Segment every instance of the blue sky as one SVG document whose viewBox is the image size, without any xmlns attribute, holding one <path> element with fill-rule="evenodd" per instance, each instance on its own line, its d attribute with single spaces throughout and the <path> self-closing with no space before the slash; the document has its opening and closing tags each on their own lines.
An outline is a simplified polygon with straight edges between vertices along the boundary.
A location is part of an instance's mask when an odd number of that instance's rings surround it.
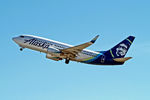
<svg viewBox="0 0 150 100">
<path fill-rule="evenodd" d="M 150 48 L 150 28 L 149 30 L 150 22 L 150 0 L 127 0 L 123 1 L 119 0 L 21 0 L 0 0 L 0 37 L 1 47 L 0 52 L 1 56 L 0 71 L 0 100 L 146 100 L 150 99 L 149 92 L 150 94 L 150 68 L 149 64 Z M 93 50 L 107 50 L 125 38 L 130 35 L 134 35 L 136 38 L 132 46 L 126 56 L 131 56 L 134 58 L 121 66 L 96 66 L 72 62 L 68 66 L 62 61 L 56 62 L 45 58 L 45 54 L 26 49 L 22 52 L 19 51 L 19 47 L 10 39 L 21 34 L 30 34 L 40 36 L 75 45 L 77 45 L 88 41 L 98 34 L 101 35 L 95 44 L 87 48 Z"/>
</svg>

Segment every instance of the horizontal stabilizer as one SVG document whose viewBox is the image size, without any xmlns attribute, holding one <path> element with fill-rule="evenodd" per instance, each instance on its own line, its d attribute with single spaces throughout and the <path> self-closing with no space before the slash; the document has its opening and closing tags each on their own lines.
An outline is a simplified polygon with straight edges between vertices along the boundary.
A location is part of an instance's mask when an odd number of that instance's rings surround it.
<svg viewBox="0 0 150 100">
<path fill-rule="evenodd" d="M 112 59 L 117 62 L 122 62 L 122 63 L 132 58 L 133 57 L 126 57 L 124 58 L 118 58 Z"/>
</svg>

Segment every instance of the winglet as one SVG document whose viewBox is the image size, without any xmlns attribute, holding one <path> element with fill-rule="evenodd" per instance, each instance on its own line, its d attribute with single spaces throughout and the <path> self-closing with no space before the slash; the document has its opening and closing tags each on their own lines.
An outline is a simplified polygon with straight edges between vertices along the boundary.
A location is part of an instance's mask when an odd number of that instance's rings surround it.
<svg viewBox="0 0 150 100">
<path fill-rule="evenodd" d="M 90 41 L 90 42 L 95 43 L 95 42 L 99 36 L 98 34 L 97 36 Z"/>
</svg>

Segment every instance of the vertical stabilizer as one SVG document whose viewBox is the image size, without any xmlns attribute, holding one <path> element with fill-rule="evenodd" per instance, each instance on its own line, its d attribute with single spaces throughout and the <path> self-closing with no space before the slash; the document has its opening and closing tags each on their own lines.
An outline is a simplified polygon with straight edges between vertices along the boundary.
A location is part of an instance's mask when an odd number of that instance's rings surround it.
<svg viewBox="0 0 150 100">
<path fill-rule="evenodd" d="M 134 36 L 130 36 L 128 37 L 124 40 L 109 50 L 105 52 L 105 55 L 110 58 L 123 58 L 126 54 L 129 49 L 135 38 Z"/>
</svg>

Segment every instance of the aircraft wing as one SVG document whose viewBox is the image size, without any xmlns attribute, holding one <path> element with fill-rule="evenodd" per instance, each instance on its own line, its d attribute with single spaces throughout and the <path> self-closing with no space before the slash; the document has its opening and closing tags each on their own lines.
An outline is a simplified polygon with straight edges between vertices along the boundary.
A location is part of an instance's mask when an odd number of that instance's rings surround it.
<svg viewBox="0 0 150 100">
<path fill-rule="evenodd" d="M 68 48 L 60 50 L 63 52 L 63 53 L 76 55 L 84 49 L 88 47 L 94 43 L 95 43 L 95 42 L 99 36 L 98 34 L 95 38 L 94 38 L 89 42 L 79 45 Z"/>
</svg>

